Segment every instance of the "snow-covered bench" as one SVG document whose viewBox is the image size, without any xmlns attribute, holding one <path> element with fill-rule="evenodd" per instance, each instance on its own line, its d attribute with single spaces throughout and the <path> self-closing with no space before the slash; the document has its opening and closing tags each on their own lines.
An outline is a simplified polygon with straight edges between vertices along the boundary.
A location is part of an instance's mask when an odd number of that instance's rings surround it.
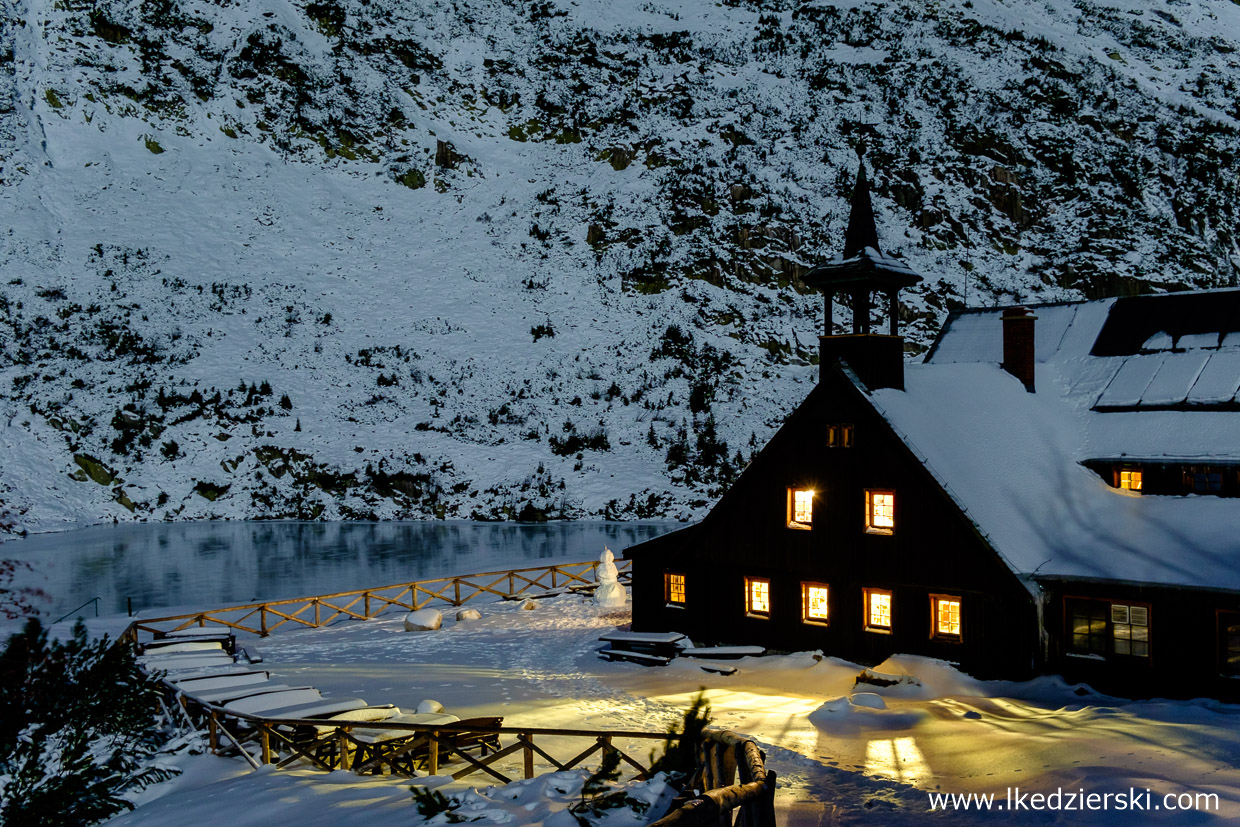
<svg viewBox="0 0 1240 827">
<path fill-rule="evenodd" d="M 610 661 L 621 660 L 649 665 L 665 665 L 680 654 L 682 649 L 692 643 L 682 634 L 673 632 L 658 633 L 613 632 L 600 637 L 608 646 L 598 651 L 599 657 Z"/>
</svg>

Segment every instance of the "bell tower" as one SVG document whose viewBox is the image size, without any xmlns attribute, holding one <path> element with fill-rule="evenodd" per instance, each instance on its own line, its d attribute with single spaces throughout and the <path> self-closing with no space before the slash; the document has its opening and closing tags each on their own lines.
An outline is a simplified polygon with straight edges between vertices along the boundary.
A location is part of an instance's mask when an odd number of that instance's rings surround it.
<svg viewBox="0 0 1240 827">
<path fill-rule="evenodd" d="M 803 280 L 811 287 L 823 291 L 825 335 L 820 336 L 820 377 L 835 363 L 845 363 L 869 389 L 888 387 L 903 390 L 903 339 L 898 330 L 899 290 L 922 282 L 922 277 L 903 263 L 886 257 L 880 252 L 864 159 L 865 145 L 858 147 L 859 168 L 842 253 L 811 270 Z M 852 301 L 852 330 L 851 334 L 833 335 L 833 309 L 836 294 L 847 294 Z M 872 333 L 870 315 L 876 296 L 887 301 L 890 331 L 886 334 Z"/>
</svg>

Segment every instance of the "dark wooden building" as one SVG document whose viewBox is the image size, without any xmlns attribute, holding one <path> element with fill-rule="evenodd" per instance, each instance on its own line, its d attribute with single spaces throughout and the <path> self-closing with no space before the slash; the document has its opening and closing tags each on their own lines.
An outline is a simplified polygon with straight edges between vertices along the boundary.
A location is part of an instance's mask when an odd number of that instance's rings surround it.
<svg viewBox="0 0 1240 827">
<path fill-rule="evenodd" d="M 899 652 L 945 659 L 980 677 L 1025 678 L 1048 670 L 1124 695 L 1240 695 L 1240 388 L 1240 290 L 953 312 L 923 363 L 906 365 L 897 326 L 898 291 L 920 280 L 908 267 L 880 253 L 862 169 L 843 255 L 811 271 L 806 281 L 824 292 L 828 335 L 836 295 L 849 294 L 854 311 L 852 333 L 822 336 L 821 381 L 701 523 L 626 550 L 633 563 L 634 630 L 683 632 L 703 643 L 760 644 L 780 650 L 812 649 L 871 665 Z M 878 295 L 890 311 L 887 333 L 870 332 L 871 301 Z"/>
</svg>

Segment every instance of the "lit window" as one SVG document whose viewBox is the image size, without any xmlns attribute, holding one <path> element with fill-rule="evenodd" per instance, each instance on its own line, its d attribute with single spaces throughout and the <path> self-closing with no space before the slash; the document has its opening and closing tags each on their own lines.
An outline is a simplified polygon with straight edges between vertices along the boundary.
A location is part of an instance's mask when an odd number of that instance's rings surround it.
<svg viewBox="0 0 1240 827">
<path fill-rule="evenodd" d="M 844 448 L 849 448 L 853 447 L 854 441 L 854 427 L 850 424 L 841 425 L 841 432 L 842 444 Z"/>
<path fill-rule="evenodd" d="M 686 601 L 685 574 L 665 573 L 666 600 L 668 604 L 678 606 L 684 606 Z"/>
<path fill-rule="evenodd" d="M 803 622 L 825 625 L 828 621 L 828 588 L 825 584 L 802 583 L 803 607 Z"/>
<path fill-rule="evenodd" d="M 829 425 L 827 428 L 827 447 L 832 448 L 839 447 L 840 443 L 840 426 L 836 425 Z"/>
<path fill-rule="evenodd" d="M 891 613 L 892 607 L 892 595 L 890 591 L 875 589 L 865 589 L 864 593 L 866 616 L 866 629 L 874 631 L 890 632 L 892 627 Z"/>
<path fill-rule="evenodd" d="M 745 578 L 746 594 L 746 613 L 752 616 L 768 617 L 770 613 L 770 581 L 765 579 Z"/>
<path fill-rule="evenodd" d="M 788 491 L 788 527 L 792 528 L 809 529 L 812 525 L 812 515 L 814 491 L 806 489 L 790 489 Z"/>
<path fill-rule="evenodd" d="M 941 595 L 932 595 L 931 600 L 932 607 L 933 637 L 959 640 L 961 636 L 961 601 L 960 597 Z"/>
<path fill-rule="evenodd" d="M 1112 604 L 1110 608 L 1112 635 L 1112 647 L 1115 654 L 1139 657 L 1149 657 L 1149 607 L 1121 604 Z"/>
<path fill-rule="evenodd" d="M 1142 471 L 1139 469 L 1121 469 L 1119 472 L 1118 485 L 1119 489 L 1134 491 L 1138 492 L 1142 490 Z"/>
<path fill-rule="evenodd" d="M 894 492 L 866 490 L 866 532 L 876 534 L 892 534 L 894 530 Z"/>
</svg>

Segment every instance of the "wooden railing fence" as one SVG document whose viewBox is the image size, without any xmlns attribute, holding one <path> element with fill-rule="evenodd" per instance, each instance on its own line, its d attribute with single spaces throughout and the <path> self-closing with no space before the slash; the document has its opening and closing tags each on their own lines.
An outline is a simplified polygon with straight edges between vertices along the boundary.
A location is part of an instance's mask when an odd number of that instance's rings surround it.
<svg viewBox="0 0 1240 827">
<path fill-rule="evenodd" d="M 559 588 L 587 588 L 595 585 L 594 572 L 598 562 L 584 562 L 535 567 L 424 580 L 367 589 L 233 606 L 186 614 L 137 620 L 126 633 L 136 642 L 140 633 L 156 634 L 197 626 L 217 626 L 264 637 L 286 625 L 317 628 L 341 619 L 371 619 L 393 610 L 412 611 L 437 604 L 458 607 L 487 596 L 510 599 L 524 595 L 542 595 Z M 622 583 L 630 577 L 630 561 L 616 560 Z"/>
<path fill-rule="evenodd" d="M 739 827 L 775 827 L 774 798 L 776 786 L 776 773 L 765 768 L 765 755 L 753 740 L 732 731 L 705 729 L 697 749 L 697 772 L 685 785 L 685 789 L 702 790 L 701 794 L 652 823 L 649 827 L 701 827 L 721 825 Z"/>
<path fill-rule="evenodd" d="M 666 733 L 501 726 L 468 721 L 441 725 L 313 719 L 272 719 L 193 701 L 166 682 L 182 720 L 207 731 L 211 752 L 236 751 L 255 768 L 270 764 L 280 768 L 301 761 L 325 770 L 345 769 L 364 774 L 438 775 L 444 762 L 463 761 L 454 780 L 481 772 L 505 784 L 514 780 L 508 773 L 530 779 L 540 772 L 577 769 L 598 752 L 615 752 L 637 779 L 648 777 L 650 768 L 617 745 L 617 741 L 669 741 L 679 737 Z M 412 611 L 437 604 L 458 607 L 478 599 L 544 595 L 558 589 L 586 590 L 594 586 L 595 561 L 534 567 L 426 580 L 355 591 L 250 604 L 135 621 L 122 637 L 137 642 L 142 634 L 157 635 L 184 628 L 215 626 L 265 636 L 288 624 L 315 629 L 343 619 L 370 619 L 396 609 Z M 697 769 L 685 789 L 701 790 L 651 827 L 731 827 L 735 812 L 737 827 L 775 827 L 774 807 L 775 773 L 765 768 L 763 751 L 751 740 L 730 731 L 706 729 L 697 747 Z M 630 562 L 616 560 L 622 582 L 630 578 Z M 560 759 L 552 753 L 567 747 L 572 757 Z M 367 738 L 367 733 L 384 734 L 383 739 Z"/>
</svg>

